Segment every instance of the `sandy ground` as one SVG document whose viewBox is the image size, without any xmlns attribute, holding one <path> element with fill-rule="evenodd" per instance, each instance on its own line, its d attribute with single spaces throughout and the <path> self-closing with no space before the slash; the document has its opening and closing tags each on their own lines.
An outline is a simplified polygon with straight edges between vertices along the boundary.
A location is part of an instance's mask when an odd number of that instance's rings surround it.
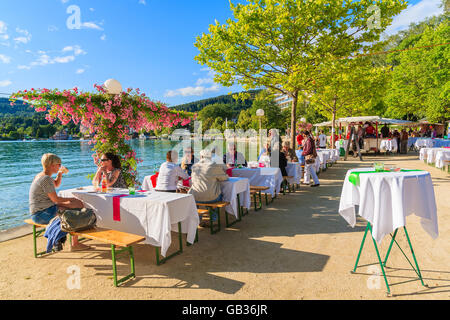
<svg viewBox="0 0 450 320">
<path fill-rule="evenodd" d="M 252 299 L 291 299 L 450 299 L 450 176 L 446 173 L 419 161 L 416 153 L 402 156 L 378 157 L 366 157 L 364 162 L 353 160 L 341 161 L 319 175 L 321 185 L 318 189 L 302 186 L 300 191 L 279 197 L 270 205 L 257 212 L 251 211 L 242 221 L 211 236 L 208 229 L 199 229 L 199 242 L 192 246 L 184 248 L 184 252 L 160 266 L 156 265 L 154 248 L 148 245 L 134 245 L 137 277 L 118 288 L 113 287 L 110 250 L 106 244 L 93 241 L 86 242 L 94 248 L 88 251 L 74 253 L 63 251 L 35 259 L 32 253 L 32 236 L 28 235 L 0 243 L 0 299 L 178 299 L 182 300 L 211 299 L 231 300 Z M 339 201 L 343 180 L 348 169 L 356 167 L 371 166 L 374 160 L 380 160 L 407 168 L 427 169 L 432 175 L 438 211 L 440 237 L 434 240 L 422 229 L 419 218 L 413 215 L 408 217 L 407 226 L 425 283 L 431 287 L 423 287 L 408 263 L 397 247 L 393 248 L 386 271 L 393 296 L 388 298 L 383 278 L 373 274 L 377 259 L 373 244 L 368 237 L 356 274 L 351 274 L 362 238 L 366 222 L 360 218 L 355 228 L 351 228 L 338 213 Z M 125 256 L 118 259 L 119 276 L 129 271 L 129 259 Z M 80 273 L 79 288 L 71 289 L 71 268 L 79 269 Z M 411 258 L 404 233 L 400 232 L 397 240 Z M 385 255 L 391 237 L 385 237 L 381 246 L 381 255 Z M 46 240 L 41 238 L 37 245 L 45 249 Z M 175 246 L 177 235 L 173 232 L 171 252 Z"/>
</svg>

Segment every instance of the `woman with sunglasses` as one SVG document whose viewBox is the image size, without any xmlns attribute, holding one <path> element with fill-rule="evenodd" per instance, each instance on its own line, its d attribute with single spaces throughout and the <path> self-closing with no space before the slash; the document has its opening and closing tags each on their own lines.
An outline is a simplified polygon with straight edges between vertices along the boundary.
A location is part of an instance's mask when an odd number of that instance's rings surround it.
<svg viewBox="0 0 450 320">
<path fill-rule="evenodd" d="M 93 184 L 97 186 L 101 184 L 102 179 L 102 175 L 106 175 L 107 185 L 108 188 L 126 188 L 128 187 L 123 177 L 121 170 L 121 165 L 120 160 L 118 156 L 109 152 L 102 155 L 99 162 L 99 166 L 95 176 L 93 180 Z"/>
</svg>

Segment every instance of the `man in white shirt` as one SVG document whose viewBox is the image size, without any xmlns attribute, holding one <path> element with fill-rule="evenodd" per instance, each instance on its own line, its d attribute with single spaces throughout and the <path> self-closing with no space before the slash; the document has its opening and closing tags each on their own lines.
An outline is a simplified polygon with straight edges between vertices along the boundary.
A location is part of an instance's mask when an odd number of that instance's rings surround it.
<svg viewBox="0 0 450 320">
<path fill-rule="evenodd" d="M 320 134 L 318 137 L 319 143 L 319 148 L 324 149 L 326 149 L 326 143 L 327 137 L 323 132 L 321 129 Z"/>
<path fill-rule="evenodd" d="M 178 158 L 177 152 L 173 151 L 169 151 L 166 155 L 166 159 L 167 161 L 162 164 L 160 168 L 156 186 L 155 191 L 170 192 L 176 192 L 177 188 L 177 183 L 180 178 L 185 180 L 189 178 L 188 174 L 177 164 Z"/>
</svg>

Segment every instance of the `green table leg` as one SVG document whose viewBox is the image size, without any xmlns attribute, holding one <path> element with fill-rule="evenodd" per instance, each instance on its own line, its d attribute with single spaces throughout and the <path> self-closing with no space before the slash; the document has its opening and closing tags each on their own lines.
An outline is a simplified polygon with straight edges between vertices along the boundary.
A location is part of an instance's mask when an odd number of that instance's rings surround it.
<svg viewBox="0 0 450 320">
<path fill-rule="evenodd" d="M 362 242 L 360 248 L 355 265 L 355 266 L 352 272 L 356 272 L 356 271 L 360 257 L 364 244 L 368 231 L 370 230 L 372 237 L 373 242 L 377 255 L 378 259 L 382 272 L 385 282 L 387 289 L 387 293 L 390 294 L 390 290 L 389 286 L 381 259 L 376 241 L 373 238 L 372 232 L 372 228 L 369 222 L 368 223 L 366 227 Z"/>
<path fill-rule="evenodd" d="M 160 265 L 164 263 L 171 258 L 183 252 L 182 243 L 181 223 L 182 222 L 178 222 L 178 228 L 179 246 L 179 250 L 168 256 L 164 258 L 160 259 L 159 247 L 155 247 L 156 251 L 156 259 L 157 265 Z"/>
<path fill-rule="evenodd" d="M 116 246 L 112 244 L 111 245 L 112 266 L 113 268 L 113 276 L 114 286 L 117 287 L 122 283 L 129 279 L 134 278 L 135 278 L 135 266 L 133 250 L 131 246 L 127 247 L 125 247 L 122 249 L 118 251 L 116 251 Z M 129 255 L 130 259 L 130 263 L 131 273 L 124 277 L 120 279 L 117 279 L 117 268 L 116 255 L 122 253 L 126 251 Z"/>
</svg>

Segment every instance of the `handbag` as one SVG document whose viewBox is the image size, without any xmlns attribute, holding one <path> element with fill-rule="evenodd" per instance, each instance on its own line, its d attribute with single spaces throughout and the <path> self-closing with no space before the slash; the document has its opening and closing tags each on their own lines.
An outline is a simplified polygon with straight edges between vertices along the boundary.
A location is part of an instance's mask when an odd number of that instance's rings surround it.
<svg viewBox="0 0 450 320">
<path fill-rule="evenodd" d="M 61 230 L 67 232 L 76 232 L 90 229 L 95 227 L 97 219 L 93 209 L 83 208 L 81 209 L 68 209 L 63 212 L 60 217 L 61 221 Z"/>
<path fill-rule="evenodd" d="M 306 155 L 305 158 L 305 163 L 307 164 L 311 164 L 315 163 L 315 158 L 313 154 L 308 154 L 310 155 Z"/>
</svg>

